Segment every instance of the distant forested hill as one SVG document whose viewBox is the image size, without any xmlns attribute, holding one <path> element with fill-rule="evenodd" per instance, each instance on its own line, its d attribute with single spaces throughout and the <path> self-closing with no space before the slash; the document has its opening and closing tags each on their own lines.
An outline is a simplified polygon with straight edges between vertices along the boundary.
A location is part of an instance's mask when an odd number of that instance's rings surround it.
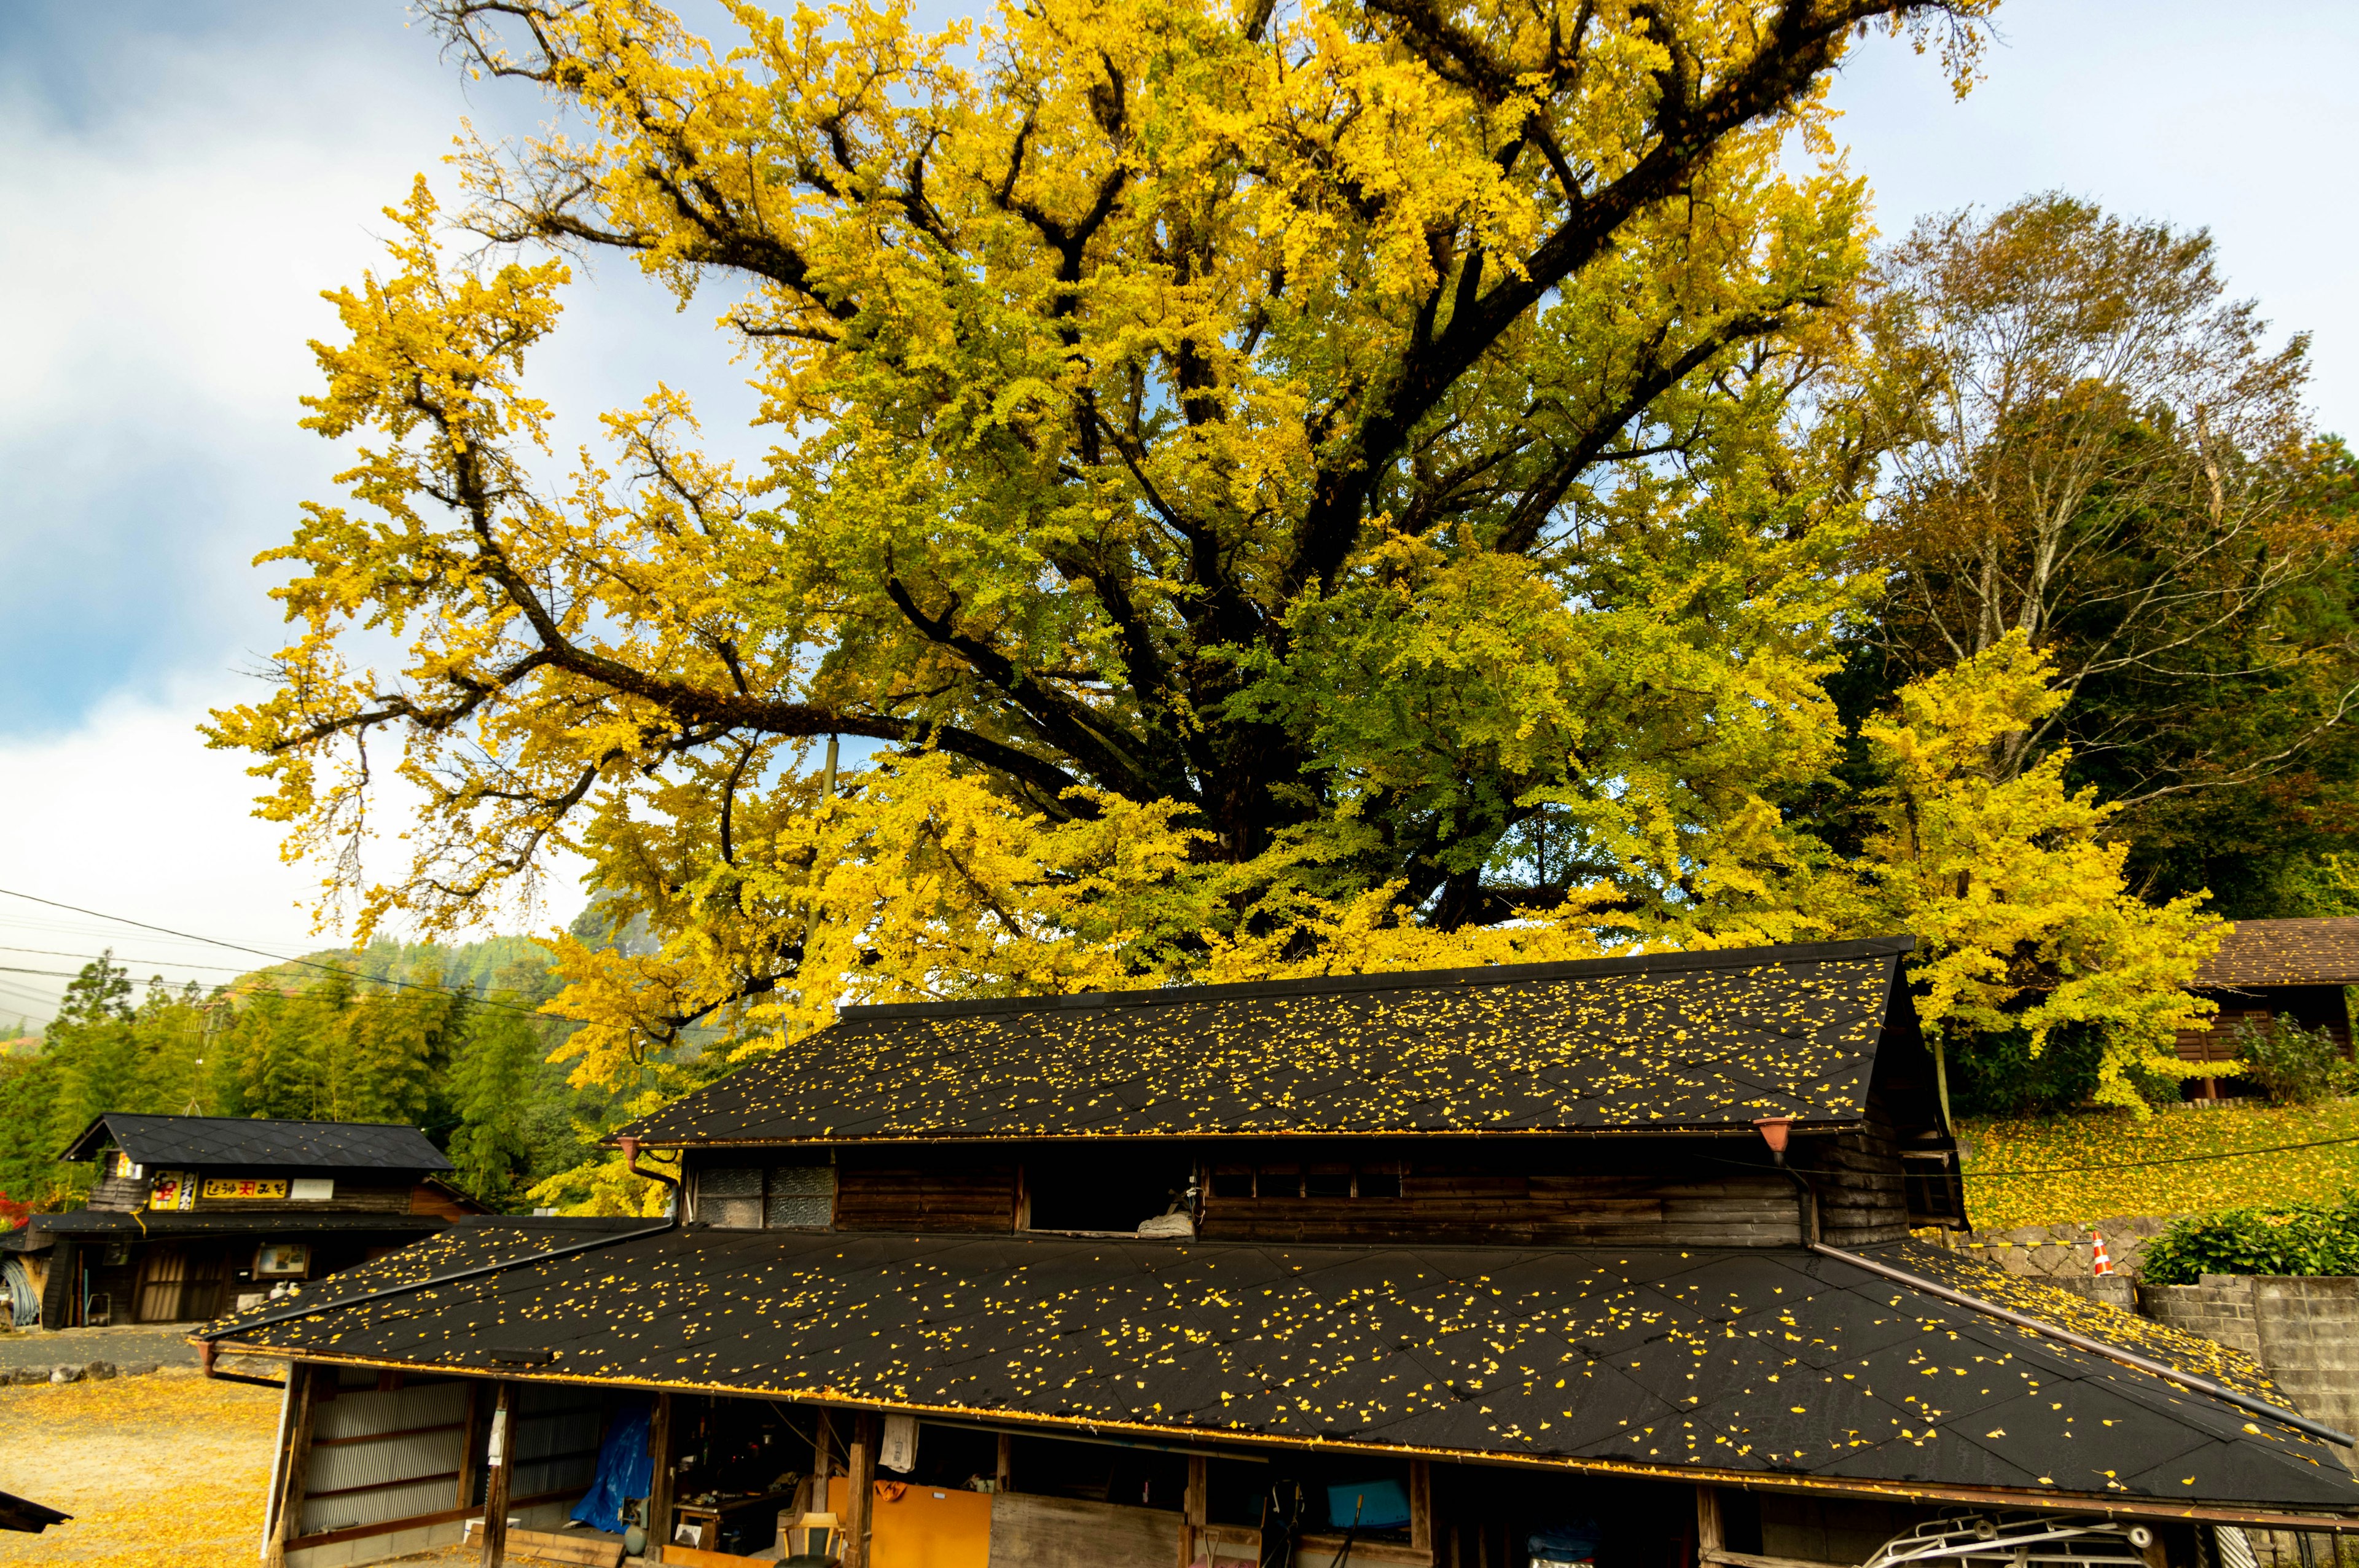
<svg viewBox="0 0 2359 1568">
<path fill-rule="evenodd" d="M 557 990 L 545 949 L 527 938 L 498 937 L 461 945 L 379 942 L 361 950 L 330 949 L 253 971 L 212 989 L 150 984 L 143 992 L 108 954 L 93 959 L 75 980 L 36 1048 L 0 1054 L 0 1196 L 45 1207 L 71 1206 L 87 1189 L 92 1172 L 54 1158 L 93 1117 L 107 1110 L 408 1123 L 420 1127 L 459 1165 L 455 1182 L 495 1208 L 529 1208 L 533 1185 L 582 1163 L 602 1133 L 623 1119 L 634 1086 L 572 1087 L 566 1069 L 547 1060 L 573 1027 L 537 1011 Z M 609 939 L 625 946 L 644 938 L 625 931 Z"/>
</svg>

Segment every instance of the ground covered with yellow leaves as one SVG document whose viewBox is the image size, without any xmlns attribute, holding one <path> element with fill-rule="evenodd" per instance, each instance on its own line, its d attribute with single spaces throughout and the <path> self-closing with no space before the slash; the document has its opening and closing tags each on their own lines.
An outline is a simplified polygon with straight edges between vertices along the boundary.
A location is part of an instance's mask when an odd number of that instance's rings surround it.
<svg viewBox="0 0 2359 1568">
<path fill-rule="evenodd" d="M 2359 1099 L 2344 1098 L 2302 1107 L 2166 1108 L 2142 1121 L 2111 1111 L 2028 1119 L 1967 1123 L 1959 1130 L 1973 1149 L 1964 1164 L 1969 1216 L 1977 1229 L 1996 1230 L 2132 1216 L 2179 1215 L 2237 1206 L 2333 1201 L 2347 1188 L 2359 1188 Z"/>
<path fill-rule="evenodd" d="M 0 1563 L 107 1564 L 112 1568 L 249 1568 L 255 1561 L 280 1396 L 269 1390 L 168 1372 L 142 1378 L 68 1384 L 0 1388 L 0 1488 L 75 1516 L 38 1535 L 0 1532 Z"/>
</svg>

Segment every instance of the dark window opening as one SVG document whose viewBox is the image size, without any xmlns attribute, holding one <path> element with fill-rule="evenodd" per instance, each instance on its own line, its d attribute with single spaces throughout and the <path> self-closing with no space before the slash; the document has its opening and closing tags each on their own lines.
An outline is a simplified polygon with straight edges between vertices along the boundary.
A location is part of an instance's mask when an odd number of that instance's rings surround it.
<svg viewBox="0 0 2359 1568">
<path fill-rule="evenodd" d="M 1187 1458 L 1160 1451 L 1017 1436 L 1012 1442 L 1010 1483 L 1012 1491 L 1176 1511 L 1183 1506 L 1187 1476 Z"/>
<path fill-rule="evenodd" d="M 890 1471 L 880 1471 L 880 1480 L 906 1479 L 913 1484 L 945 1489 L 981 1489 L 974 1483 L 994 1481 L 996 1476 L 997 1439 L 995 1433 L 973 1429 L 920 1422 L 915 1466 L 905 1478 Z"/>
<path fill-rule="evenodd" d="M 1188 1214 L 1194 1178 L 1192 1161 L 1184 1151 L 1112 1147 L 1085 1153 L 1057 1151 L 1027 1162 L 1024 1175 L 1030 1229 L 1132 1233 L 1147 1221 L 1175 1212 Z"/>
<path fill-rule="evenodd" d="M 1304 1195 L 1312 1198 L 1347 1198 L 1353 1195 L 1353 1175 L 1348 1166 L 1312 1168 L 1304 1177 Z"/>
<path fill-rule="evenodd" d="M 1262 1525 L 1265 1508 L 1282 1518 L 1293 1516 L 1301 1533 L 1336 1535 L 1358 1523 L 1355 1539 L 1364 1543 L 1407 1544 L 1410 1538 L 1411 1480 L 1408 1462 L 1355 1458 L 1326 1459 L 1290 1454 L 1259 1465 L 1212 1459 L 1207 1465 L 1207 1522 L 1254 1528 Z"/>
<path fill-rule="evenodd" d="M 1397 1169 L 1364 1170 L 1359 1173 L 1357 1195 L 1363 1198 L 1383 1198 L 1398 1199 L 1401 1195 L 1401 1178 Z"/>
<path fill-rule="evenodd" d="M 1255 1173 L 1251 1169 L 1216 1171 L 1212 1176 L 1212 1192 L 1214 1196 L 1225 1198 L 1251 1198 L 1255 1193 Z"/>
</svg>

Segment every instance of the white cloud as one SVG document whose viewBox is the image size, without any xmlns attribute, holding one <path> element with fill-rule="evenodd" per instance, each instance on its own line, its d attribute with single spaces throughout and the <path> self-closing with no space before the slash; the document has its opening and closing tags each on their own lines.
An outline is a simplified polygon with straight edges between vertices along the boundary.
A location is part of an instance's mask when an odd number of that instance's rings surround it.
<svg viewBox="0 0 2359 1568">
<path fill-rule="evenodd" d="M 245 776 L 246 756 L 207 750 L 193 726 L 205 708 L 245 695 L 224 682 L 212 690 L 183 680 L 157 700 L 111 698 L 70 733 L 0 743 L 0 785 L 11 823 L 0 842 L 0 889 L 273 954 L 294 955 L 336 943 L 340 926 L 315 929 L 310 908 L 321 886 L 321 868 L 282 862 L 277 827 L 251 816 L 257 782 Z M 0 1037 L 19 1015 L 42 1018 L 67 982 L 60 976 L 22 971 L 67 971 L 110 946 L 139 980 L 158 972 L 171 980 L 216 981 L 268 960 L 6 895 L 0 900 Z M 501 930 L 543 930 L 570 917 L 580 906 L 566 866 L 544 886 L 550 903 L 537 912 L 511 912 Z M 380 840 L 371 870 L 387 866 L 400 846 Z M 397 832 L 398 798 L 377 818 Z"/>
</svg>

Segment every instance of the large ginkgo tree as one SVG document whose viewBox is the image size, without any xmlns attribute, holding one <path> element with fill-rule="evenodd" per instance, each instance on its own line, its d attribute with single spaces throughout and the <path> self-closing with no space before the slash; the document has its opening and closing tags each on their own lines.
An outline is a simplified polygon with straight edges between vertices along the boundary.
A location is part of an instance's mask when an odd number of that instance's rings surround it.
<svg viewBox="0 0 2359 1568">
<path fill-rule="evenodd" d="M 313 506 L 283 550 L 293 642 L 266 701 L 215 715 L 215 740 L 257 752 L 295 847 L 338 860 L 389 752 L 423 797 L 406 873 L 361 889 L 365 916 L 460 923 L 565 850 L 587 858 L 602 910 L 661 939 L 653 953 L 561 945 L 586 1071 L 601 1072 L 701 1020 L 806 1028 L 844 997 L 1019 991 L 1551 954 L 1631 941 L 1728 944 L 1909 920 L 1904 876 L 1838 879 L 1796 811 L 1843 740 L 1823 691 L 1834 631 L 1874 580 L 1852 562 L 1874 459 L 1850 369 L 1866 199 L 1830 141 L 1830 73 L 1882 32 L 1940 53 L 1963 91 L 1987 0 L 1032 0 L 929 36 L 903 9 L 726 7 L 734 33 L 709 43 L 648 0 L 431 0 L 425 10 L 467 70 L 538 85 L 563 108 L 563 133 L 461 155 L 466 204 L 446 222 L 422 178 L 396 219 L 389 266 L 345 292 L 309 424 L 359 449 L 343 504 Z M 563 472 L 526 360 L 558 324 L 569 253 L 618 253 L 709 309 L 756 380 L 771 450 L 747 472 L 700 455 L 691 409 L 667 388 L 605 419 L 612 448 Z"/>
</svg>

